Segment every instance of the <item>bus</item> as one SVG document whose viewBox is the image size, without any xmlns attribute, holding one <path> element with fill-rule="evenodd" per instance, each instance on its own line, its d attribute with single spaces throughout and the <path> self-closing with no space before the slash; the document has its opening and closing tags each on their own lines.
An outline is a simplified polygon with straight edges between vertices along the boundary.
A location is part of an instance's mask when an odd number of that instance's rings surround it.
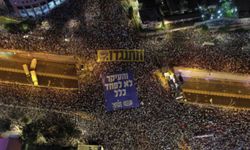
<svg viewBox="0 0 250 150">
<path fill-rule="evenodd" d="M 34 85 L 34 86 L 38 86 L 38 81 L 37 76 L 35 71 L 30 71 L 32 81 Z"/>
<path fill-rule="evenodd" d="M 30 73 L 28 67 L 28 65 L 26 64 L 21 65 L 23 66 L 24 74 L 25 72 L 26 77 L 30 77 Z"/>
<path fill-rule="evenodd" d="M 36 68 L 37 63 L 37 59 L 35 58 L 33 58 L 31 62 L 30 67 L 31 70 L 35 70 Z"/>
</svg>

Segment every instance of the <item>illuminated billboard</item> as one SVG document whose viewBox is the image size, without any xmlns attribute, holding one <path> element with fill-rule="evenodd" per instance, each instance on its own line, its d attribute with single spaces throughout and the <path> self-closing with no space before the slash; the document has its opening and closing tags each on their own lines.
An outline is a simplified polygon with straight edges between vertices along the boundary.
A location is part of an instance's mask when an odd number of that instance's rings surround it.
<svg viewBox="0 0 250 150">
<path fill-rule="evenodd" d="M 120 109 L 125 109 L 136 108 L 140 106 L 135 86 L 133 79 L 132 73 L 128 72 L 130 73 L 123 73 L 107 75 L 103 75 L 102 78 L 102 82 L 104 86 L 105 98 L 105 106 L 107 111 L 112 111 Z"/>
</svg>

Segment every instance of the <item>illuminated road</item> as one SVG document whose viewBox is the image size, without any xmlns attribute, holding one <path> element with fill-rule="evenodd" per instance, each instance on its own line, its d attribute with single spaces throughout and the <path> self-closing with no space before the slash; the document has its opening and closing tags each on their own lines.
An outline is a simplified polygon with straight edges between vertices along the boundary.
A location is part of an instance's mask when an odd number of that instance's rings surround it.
<svg viewBox="0 0 250 150">
<path fill-rule="evenodd" d="M 38 61 L 36 70 L 39 84 L 39 86 L 44 87 L 68 88 L 73 89 L 77 89 L 78 85 L 78 79 L 76 75 L 76 68 L 73 60 L 65 56 L 61 56 L 44 54 L 39 53 L 33 54 L 18 51 L 14 53 L 10 52 L 4 53 L 1 49 L 0 58 L 0 80 L 3 82 L 8 82 L 21 84 L 32 85 L 31 79 L 26 77 L 23 70 L 22 65 L 25 64 L 29 65 L 32 58 L 37 58 Z"/>
<path fill-rule="evenodd" d="M 249 110 L 250 106 L 249 99 L 237 98 L 228 97 L 218 96 L 209 95 L 201 94 L 186 93 L 185 95 L 187 99 L 188 102 L 192 102 L 196 103 L 218 105 L 230 107 L 235 107 L 248 108 Z"/>
<path fill-rule="evenodd" d="M 250 108 L 250 76 L 244 75 L 227 73 L 219 72 L 210 72 L 203 70 L 178 68 L 180 69 L 175 69 L 175 73 L 181 72 L 184 80 L 183 88 L 187 101 L 190 102 L 203 103 L 219 105 L 230 106 L 245 108 Z"/>
</svg>

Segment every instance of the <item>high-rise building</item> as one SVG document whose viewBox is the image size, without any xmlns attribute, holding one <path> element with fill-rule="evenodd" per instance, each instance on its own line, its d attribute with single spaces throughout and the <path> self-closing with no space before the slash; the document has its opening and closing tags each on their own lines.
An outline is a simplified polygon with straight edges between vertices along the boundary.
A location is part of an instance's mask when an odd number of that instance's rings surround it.
<svg viewBox="0 0 250 150">
<path fill-rule="evenodd" d="M 49 13 L 50 11 L 51 10 L 65 2 L 67 0 L 7 0 L 11 5 L 12 8 L 16 14 L 17 15 L 21 17 L 35 17 L 45 15 Z"/>
<path fill-rule="evenodd" d="M 6 6 L 4 0 L 0 0 L 0 9 L 2 9 L 6 8 Z"/>
</svg>

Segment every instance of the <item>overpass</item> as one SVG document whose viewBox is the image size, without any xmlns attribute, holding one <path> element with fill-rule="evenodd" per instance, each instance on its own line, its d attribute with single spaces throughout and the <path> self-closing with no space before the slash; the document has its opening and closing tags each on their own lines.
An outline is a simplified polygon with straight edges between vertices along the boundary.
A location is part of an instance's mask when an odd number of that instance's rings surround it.
<svg viewBox="0 0 250 150">
<path fill-rule="evenodd" d="M 22 65 L 25 64 L 29 65 L 32 59 L 36 58 L 38 61 L 36 70 L 39 84 L 40 87 L 50 87 L 54 88 L 73 89 L 78 89 L 78 78 L 76 73 L 76 69 L 75 60 L 73 56 L 66 56 L 56 55 L 44 53 L 33 53 L 22 51 L 16 50 L 12 50 L 0 49 L 0 82 L 13 83 L 26 85 L 33 86 L 33 84 L 30 78 L 27 78 L 23 70 Z"/>
<path fill-rule="evenodd" d="M 179 67 L 175 67 L 174 70 L 176 75 L 181 74 L 184 80 L 182 87 L 182 89 L 185 95 L 187 102 L 207 104 L 229 106 L 231 107 L 250 108 L 250 75 L 241 74 L 237 74 L 222 72 L 210 71 L 206 70 L 189 68 Z"/>
</svg>

